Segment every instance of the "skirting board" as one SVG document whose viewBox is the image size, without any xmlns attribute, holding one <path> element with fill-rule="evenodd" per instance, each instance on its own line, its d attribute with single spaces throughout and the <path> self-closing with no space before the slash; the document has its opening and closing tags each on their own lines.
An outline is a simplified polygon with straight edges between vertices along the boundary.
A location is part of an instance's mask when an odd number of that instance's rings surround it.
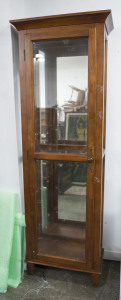
<svg viewBox="0 0 121 300">
<path fill-rule="evenodd" d="M 103 259 L 112 260 L 121 261 L 121 252 L 117 252 L 108 250 L 104 250 L 104 254 Z"/>
<path fill-rule="evenodd" d="M 121 261 L 120 264 L 120 293 L 119 300 L 121 300 Z"/>
</svg>

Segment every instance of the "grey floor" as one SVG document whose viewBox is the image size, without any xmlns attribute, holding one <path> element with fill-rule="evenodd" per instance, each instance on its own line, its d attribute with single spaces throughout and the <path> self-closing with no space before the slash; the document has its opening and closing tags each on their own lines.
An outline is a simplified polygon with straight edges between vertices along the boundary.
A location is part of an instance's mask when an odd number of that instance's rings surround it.
<svg viewBox="0 0 121 300">
<path fill-rule="evenodd" d="M 91 275 L 83 273 L 72 271 L 66 270 L 47 267 L 36 267 L 34 275 L 28 275 L 26 271 L 24 278 L 21 284 L 16 289 L 8 287 L 8 290 L 6 294 L 0 294 L 0 300 L 27 300 L 31 299 L 50 300 L 54 299 L 55 300 L 61 300 L 59 299 L 66 300 L 93 300 L 97 299 L 102 300 L 119 300 L 120 280 L 120 262 L 108 261 L 104 260 L 103 263 L 102 274 L 100 278 L 100 283 L 98 287 L 93 287 L 91 283 Z"/>
</svg>

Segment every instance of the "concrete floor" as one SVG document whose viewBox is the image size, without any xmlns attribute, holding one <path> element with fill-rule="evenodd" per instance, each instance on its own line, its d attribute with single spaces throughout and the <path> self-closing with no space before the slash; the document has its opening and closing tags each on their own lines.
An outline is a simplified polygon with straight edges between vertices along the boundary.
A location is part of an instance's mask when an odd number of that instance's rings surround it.
<svg viewBox="0 0 121 300">
<path fill-rule="evenodd" d="M 16 289 L 8 287 L 8 290 L 6 294 L 0 294 L 0 300 L 28 300 L 32 299 L 48 300 L 92 300 L 96 299 L 103 300 L 119 300 L 120 280 L 120 262 L 108 261 L 104 260 L 103 263 L 102 274 L 100 278 L 100 283 L 98 287 L 93 287 L 91 281 L 91 275 L 89 274 L 78 272 L 66 270 L 47 267 L 36 267 L 34 275 L 28 275 L 26 271 L 24 278 L 21 284 Z"/>
</svg>

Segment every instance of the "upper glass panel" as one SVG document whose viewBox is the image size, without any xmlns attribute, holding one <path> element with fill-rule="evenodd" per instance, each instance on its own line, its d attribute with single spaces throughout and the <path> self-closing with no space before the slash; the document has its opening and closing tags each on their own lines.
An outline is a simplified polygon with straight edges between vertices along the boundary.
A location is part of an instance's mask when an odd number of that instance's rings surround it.
<svg viewBox="0 0 121 300">
<path fill-rule="evenodd" d="M 71 39 L 47 41 L 35 42 L 33 44 L 34 60 L 33 58 L 34 72 L 34 84 L 35 106 L 35 133 L 36 151 L 40 151 L 68 153 L 86 153 L 87 147 L 87 132 L 88 110 L 88 38 L 79 38 L 77 39 Z"/>
</svg>

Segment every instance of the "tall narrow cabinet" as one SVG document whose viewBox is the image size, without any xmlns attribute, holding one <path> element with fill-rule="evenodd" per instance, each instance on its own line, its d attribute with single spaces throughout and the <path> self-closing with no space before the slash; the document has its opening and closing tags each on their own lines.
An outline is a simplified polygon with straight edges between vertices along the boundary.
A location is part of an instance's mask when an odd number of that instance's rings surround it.
<svg viewBox="0 0 121 300">
<path fill-rule="evenodd" d="M 107 38 L 113 27 L 111 10 L 60 15 L 9 21 L 18 31 L 19 39 L 20 78 L 22 125 L 24 183 L 26 226 L 26 242 L 27 246 L 26 259 L 29 272 L 33 273 L 35 264 L 44 265 L 91 273 L 93 284 L 97 286 L 101 272 L 101 265 L 103 254 L 102 244 L 103 220 L 104 179 L 105 157 L 106 98 L 107 54 Z"/>
</svg>

